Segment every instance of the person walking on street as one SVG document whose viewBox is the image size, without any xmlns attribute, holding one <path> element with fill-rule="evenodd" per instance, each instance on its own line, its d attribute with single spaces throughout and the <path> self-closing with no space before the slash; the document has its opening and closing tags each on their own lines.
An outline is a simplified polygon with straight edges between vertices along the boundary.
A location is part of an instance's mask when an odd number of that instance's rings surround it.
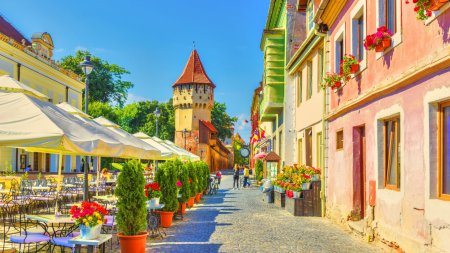
<svg viewBox="0 0 450 253">
<path fill-rule="evenodd" d="M 233 177 L 233 189 L 239 189 L 239 167 L 237 166 L 235 166 Z"/>
<path fill-rule="evenodd" d="M 248 187 L 250 186 L 249 179 L 249 168 L 246 166 L 245 165 L 244 172 L 244 177 L 243 186 L 245 189 L 248 185 Z"/>
<path fill-rule="evenodd" d="M 216 177 L 218 179 L 218 183 L 220 186 L 221 180 L 222 175 L 220 171 L 220 169 L 218 172 L 217 170 Z"/>
</svg>

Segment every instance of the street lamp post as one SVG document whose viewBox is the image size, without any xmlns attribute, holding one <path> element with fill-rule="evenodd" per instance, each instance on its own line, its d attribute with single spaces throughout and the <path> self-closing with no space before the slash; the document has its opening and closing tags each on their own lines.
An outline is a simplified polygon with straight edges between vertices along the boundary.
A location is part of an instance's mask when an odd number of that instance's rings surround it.
<svg viewBox="0 0 450 253">
<path fill-rule="evenodd" d="M 155 111 L 153 112 L 156 118 L 156 129 L 155 136 L 158 137 L 159 137 L 158 134 L 159 136 L 158 129 L 159 131 L 158 126 L 158 119 L 160 116 L 161 115 L 159 107 L 156 107 Z M 155 173 L 158 169 L 158 160 L 155 160 Z"/>
<path fill-rule="evenodd" d="M 158 129 L 159 131 L 158 124 L 158 119 L 160 116 L 161 115 L 159 107 L 156 107 L 155 111 L 153 112 L 156 118 L 156 131 L 155 136 L 158 137 L 159 137 L 158 134 Z"/>
<path fill-rule="evenodd" d="M 89 55 L 85 56 L 83 63 L 82 61 L 79 66 L 80 66 L 82 70 L 85 75 L 85 104 L 84 111 L 87 115 L 88 113 L 88 102 L 89 80 L 89 75 L 92 71 L 94 67 L 91 61 L 90 62 L 90 57 Z M 84 201 L 88 201 L 89 197 L 89 186 L 88 177 L 90 161 L 90 157 L 86 155 L 85 159 L 84 174 L 84 186 L 83 199 Z"/>
</svg>

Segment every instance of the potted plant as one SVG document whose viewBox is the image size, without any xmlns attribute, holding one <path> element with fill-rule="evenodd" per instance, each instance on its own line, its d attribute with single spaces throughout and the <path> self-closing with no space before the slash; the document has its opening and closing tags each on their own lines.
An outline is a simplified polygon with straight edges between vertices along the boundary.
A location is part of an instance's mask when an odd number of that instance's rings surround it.
<svg viewBox="0 0 450 253">
<path fill-rule="evenodd" d="M 194 205 L 194 201 L 198 191 L 198 177 L 196 168 L 193 163 L 189 162 L 187 164 L 189 172 L 189 176 L 190 192 L 190 198 L 188 202 L 189 207 L 191 207 Z"/>
<path fill-rule="evenodd" d="M 311 185 L 311 176 L 307 174 L 301 174 L 302 189 L 305 190 L 309 190 Z"/>
<path fill-rule="evenodd" d="M 335 89 L 340 88 L 342 84 L 342 77 L 340 74 L 334 73 L 327 73 L 325 77 L 324 78 L 325 86 L 328 87 L 329 87 L 334 90 Z"/>
<path fill-rule="evenodd" d="M 312 169 L 311 180 L 314 181 L 320 181 L 320 177 L 321 171 L 319 168 L 315 168 L 311 167 Z"/>
<path fill-rule="evenodd" d="M 301 197 L 301 193 L 302 189 L 301 185 L 300 185 L 296 183 L 295 185 L 294 183 L 293 190 L 293 198 L 299 198 Z"/>
<path fill-rule="evenodd" d="M 414 2 L 415 4 L 414 10 L 417 14 L 416 18 L 420 20 L 425 20 L 432 16 L 432 11 L 435 11 L 440 9 L 444 4 L 448 2 L 448 0 L 413 0 L 413 4 Z M 409 1 L 407 0 L 406 2 L 408 5 Z"/>
<path fill-rule="evenodd" d="M 121 252 L 125 253 L 129 252 L 140 253 L 145 253 L 146 240 L 148 233 L 146 232 L 147 224 L 147 212 L 146 201 L 147 199 L 143 191 L 146 181 L 144 177 L 144 171 L 138 160 L 131 160 L 124 164 L 122 170 L 117 179 L 117 186 L 114 191 L 114 193 L 118 200 L 117 203 L 118 212 L 116 216 L 118 235 L 120 243 Z"/>
<path fill-rule="evenodd" d="M 160 201 L 164 204 L 163 209 L 159 212 L 161 220 L 161 226 L 165 228 L 170 227 L 172 223 L 174 212 L 178 210 L 178 203 L 177 188 L 176 183 L 178 178 L 175 162 L 173 161 L 168 161 L 161 165 L 156 174 L 155 179 L 159 184 L 161 188 L 162 196 Z"/>
<path fill-rule="evenodd" d="M 102 225 L 106 222 L 104 216 L 108 214 L 108 211 L 102 206 L 95 202 L 88 202 L 84 201 L 80 206 L 75 205 L 71 207 L 70 211 L 71 217 L 75 220 L 75 224 L 79 226 L 82 239 L 90 240 L 98 238 L 101 232 Z"/>
<path fill-rule="evenodd" d="M 150 205 L 154 206 L 158 206 L 162 195 L 159 184 L 157 182 L 153 182 L 145 185 L 145 193 L 147 197 L 150 202 Z"/>
<path fill-rule="evenodd" d="M 353 74 L 357 72 L 358 72 L 360 65 L 359 67 L 359 62 L 360 61 L 356 60 L 355 56 L 354 56 L 350 54 L 345 54 L 343 58 L 343 60 L 341 64 L 342 74 L 346 75 Z"/>
<path fill-rule="evenodd" d="M 186 205 L 190 197 L 189 173 L 188 166 L 180 161 L 176 159 L 176 163 L 178 170 L 178 179 L 181 183 L 182 184 L 180 190 L 181 196 L 179 199 L 179 213 L 184 214 L 185 212 Z"/>
<path fill-rule="evenodd" d="M 364 41 L 364 46 L 366 50 L 371 50 L 375 49 L 376 52 L 382 52 L 384 51 L 391 46 L 391 42 L 392 32 L 388 30 L 385 26 L 382 26 L 378 28 L 376 33 L 367 35 Z"/>
</svg>

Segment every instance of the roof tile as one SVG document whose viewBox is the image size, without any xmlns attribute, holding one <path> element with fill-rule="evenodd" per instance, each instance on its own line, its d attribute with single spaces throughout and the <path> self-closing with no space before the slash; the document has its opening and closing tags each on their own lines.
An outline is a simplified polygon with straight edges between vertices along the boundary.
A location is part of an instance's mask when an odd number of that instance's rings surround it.
<svg viewBox="0 0 450 253">
<path fill-rule="evenodd" d="M 173 87 L 183 84 L 206 84 L 214 88 L 216 87 L 210 79 L 206 73 L 199 56 L 196 50 L 193 50 L 185 67 L 182 74 L 178 79 L 172 86 Z"/>
</svg>

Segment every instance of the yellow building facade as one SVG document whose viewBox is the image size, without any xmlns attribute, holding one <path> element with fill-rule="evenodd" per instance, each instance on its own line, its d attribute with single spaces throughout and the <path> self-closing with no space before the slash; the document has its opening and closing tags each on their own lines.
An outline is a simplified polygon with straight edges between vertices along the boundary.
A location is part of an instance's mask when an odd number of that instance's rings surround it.
<svg viewBox="0 0 450 253">
<path fill-rule="evenodd" d="M 50 34 L 45 32 L 40 32 L 34 33 L 31 37 L 31 41 L 25 37 L 12 25 L 2 16 L 0 16 L 0 75 L 8 75 L 34 89 L 48 96 L 51 102 L 55 104 L 63 102 L 67 102 L 80 109 L 82 108 L 82 100 L 83 90 L 85 86 L 78 76 L 72 72 L 62 68 L 52 59 L 54 46 L 52 38 Z M 27 165 L 31 165 L 33 171 L 52 172 L 56 172 L 57 164 L 57 155 L 27 152 L 21 149 L 0 147 L 0 171 L 12 171 L 21 172 Z M 79 158 L 68 156 L 64 156 L 64 166 L 68 172 L 75 168 L 79 167 L 80 162 Z"/>
</svg>

